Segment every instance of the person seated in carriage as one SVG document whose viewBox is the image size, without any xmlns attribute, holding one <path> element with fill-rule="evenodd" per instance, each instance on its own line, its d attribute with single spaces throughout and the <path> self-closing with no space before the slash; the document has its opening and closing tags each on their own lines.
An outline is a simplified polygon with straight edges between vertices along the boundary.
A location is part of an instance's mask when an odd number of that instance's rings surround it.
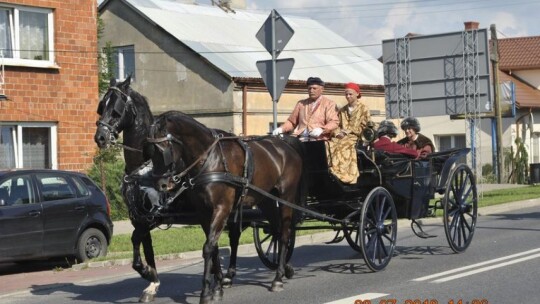
<svg viewBox="0 0 540 304">
<path fill-rule="evenodd" d="M 372 144 L 374 149 L 391 153 L 403 154 L 412 158 L 419 158 L 419 152 L 415 149 L 404 146 L 392 141 L 391 139 L 396 137 L 398 132 L 397 128 L 393 122 L 389 120 L 383 120 L 379 125 L 377 131 L 377 135 L 378 139 Z"/>
<path fill-rule="evenodd" d="M 359 85 L 355 83 L 347 83 L 344 88 L 345 97 L 348 103 L 338 111 L 339 123 L 339 127 L 333 131 L 335 136 L 329 140 L 327 146 L 328 164 L 330 171 L 340 180 L 344 183 L 352 184 L 356 183 L 359 176 L 359 172 L 357 163 L 356 146 L 359 139 L 361 139 L 363 130 L 366 128 L 371 118 L 369 110 L 366 105 L 360 102 L 361 94 Z"/>
<path fill-rule="evenodd" d="M 414 117 L 406 117 L 401 123 L 401 129 L 406 133 L 406 137 L 398 141 L 398 143 L 406 147 L 411 148 L 417 150 L 421 158 L 425 158 L 429 154 L 435 152 L 435 148 L 433 142 L 429 138 L 424 135 L 419 133 L 420 131 L 420 124 L 418 120 Z"/>
<path fill-rule="evenodd" d="M 291 132 L 293 136 L 298 136 L 305 139 L 326 140 L 331 138 L 335 129 L 338 128 L 339 120 L 337 113 L 337 107 L 335 102 L 323 95 L 325 83 L 318 77 L 309 77 L 307 80 L 308 93 L 309 97 L 305 99 L 298 101 L 293 111 L 287 120 L 279 127 L 275 129 L 272 133 L 274 135 Z"/>
</svg>

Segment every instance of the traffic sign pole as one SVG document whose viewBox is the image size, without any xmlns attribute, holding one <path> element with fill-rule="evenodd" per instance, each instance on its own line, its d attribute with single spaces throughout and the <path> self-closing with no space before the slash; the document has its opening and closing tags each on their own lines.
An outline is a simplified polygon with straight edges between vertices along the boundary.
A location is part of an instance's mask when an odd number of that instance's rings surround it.
<svg viewBox="0 0 540 304">
<path fill-rule="evenodd" d="M 272 26 L 272 76 L 273 84 L 271 90 L 272 88 L 272 96 L 274 96 L 273 100 L 272 99 L 273 107 L 273 129 L 277 129 L 277 104 L 278 100 L 275 96 L 277 96 L 276 91 L 276 85 L 277 81 L 276 72 L 276 38 L 275 27 L 276 15 L 276 11 L 272 10 L 271 14 Z"/>
<path fill-rule="evenodd" d="M 277 129 L 277 103 L 281 94 L 285 87 L 294 64 L 294 58 L 277 60 L 277 58 L 295 32 L 284 19 L 276 10 L 272 10 L 271 13 L 258 32 L 257 31 L 256 37 L 271 55 L 273 59 L 269 60 L 257 61 L 256 65 L 272 98 L 273 108 L 273 129 Z"/>
</svg>

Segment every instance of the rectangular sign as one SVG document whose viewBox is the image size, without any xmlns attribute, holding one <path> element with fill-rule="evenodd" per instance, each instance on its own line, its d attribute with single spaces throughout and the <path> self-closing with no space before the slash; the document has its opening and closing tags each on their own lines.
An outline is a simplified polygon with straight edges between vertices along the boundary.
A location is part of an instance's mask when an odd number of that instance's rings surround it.
<svg viewBox="0 0 540 304">
<path fill-rule="evenodd" d="M 465 98 L 466 86 L 466 62 L 470 62 L 465 60 L 466 50 L 466 43 L 462 32 L 416 36 L 408 37 L 408 53 L 405 61 L 397 58 L 404 58 L 397 47 L 397 39 L 383 40 L 383 62 L 387 118 L 400 118 L 398 86 L 403 86 L 398 74 L 403 72 L 403 64 L 408 64 L 408 72 L 409 92 L 412 115 L 417 117 L 471 113 L 472 109 L 467 109 L 467 103 Z M 477 106 L 480 113 L 492 111 L 492 105 L 488 38 L 487 29 L 478 29 L 475 43 L 477 52 L 473 68 L 478 80 L 473 88 L 478 102 Z M 469 93 L 472 87 L 468 87 Z"/>
</svg>

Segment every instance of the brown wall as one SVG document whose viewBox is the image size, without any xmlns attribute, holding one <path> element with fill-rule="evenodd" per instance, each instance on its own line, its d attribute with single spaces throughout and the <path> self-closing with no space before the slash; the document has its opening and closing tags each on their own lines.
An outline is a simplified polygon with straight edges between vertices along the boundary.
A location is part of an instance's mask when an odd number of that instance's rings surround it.
<svg viewBox="0 0 540 304">
<path fill-rule="evenodd" d="M 5 66 L 4 94 L 8 96 L 9 100 L 0 102 L 0 122 L 57 122 L 58 132 L 58 169 L 84 171 L 91 165 L 95 150 L 93 135 L 95 131 L 96 111 L 98 99 L 97 46 L 96 1 L 88 0 L 58 0 L 54 1 L 36 0 L 25 0 L 1 2 L 54 9 L 54 43 L 56 68 L 37 68 L 10 66 Z"/>
</svg>

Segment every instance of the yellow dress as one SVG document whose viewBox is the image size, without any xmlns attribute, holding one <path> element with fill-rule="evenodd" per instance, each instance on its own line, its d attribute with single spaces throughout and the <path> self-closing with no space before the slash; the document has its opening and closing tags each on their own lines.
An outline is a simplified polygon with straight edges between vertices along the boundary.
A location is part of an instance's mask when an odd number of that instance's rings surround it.
<svg viewBox="0 0 540 304">
<path fill-rule="evenodd" d="M 357 164 L 357 156 L 355 148 L 358 140 L 361 139 L 361 134 L 370 119 L 370 114 L 368 109 L 363 103 L 360 103 L 350 112 L 347 104 L 339 110 L 338 114 L 340 121 L 339 127 L 334 134 L 344 133 L 346 135 L 341 139 L 334 137 L 327 142 L 327 152 L 330 171 L 344 183 L 355 184 L 359 176 Z"/>
</svg>

